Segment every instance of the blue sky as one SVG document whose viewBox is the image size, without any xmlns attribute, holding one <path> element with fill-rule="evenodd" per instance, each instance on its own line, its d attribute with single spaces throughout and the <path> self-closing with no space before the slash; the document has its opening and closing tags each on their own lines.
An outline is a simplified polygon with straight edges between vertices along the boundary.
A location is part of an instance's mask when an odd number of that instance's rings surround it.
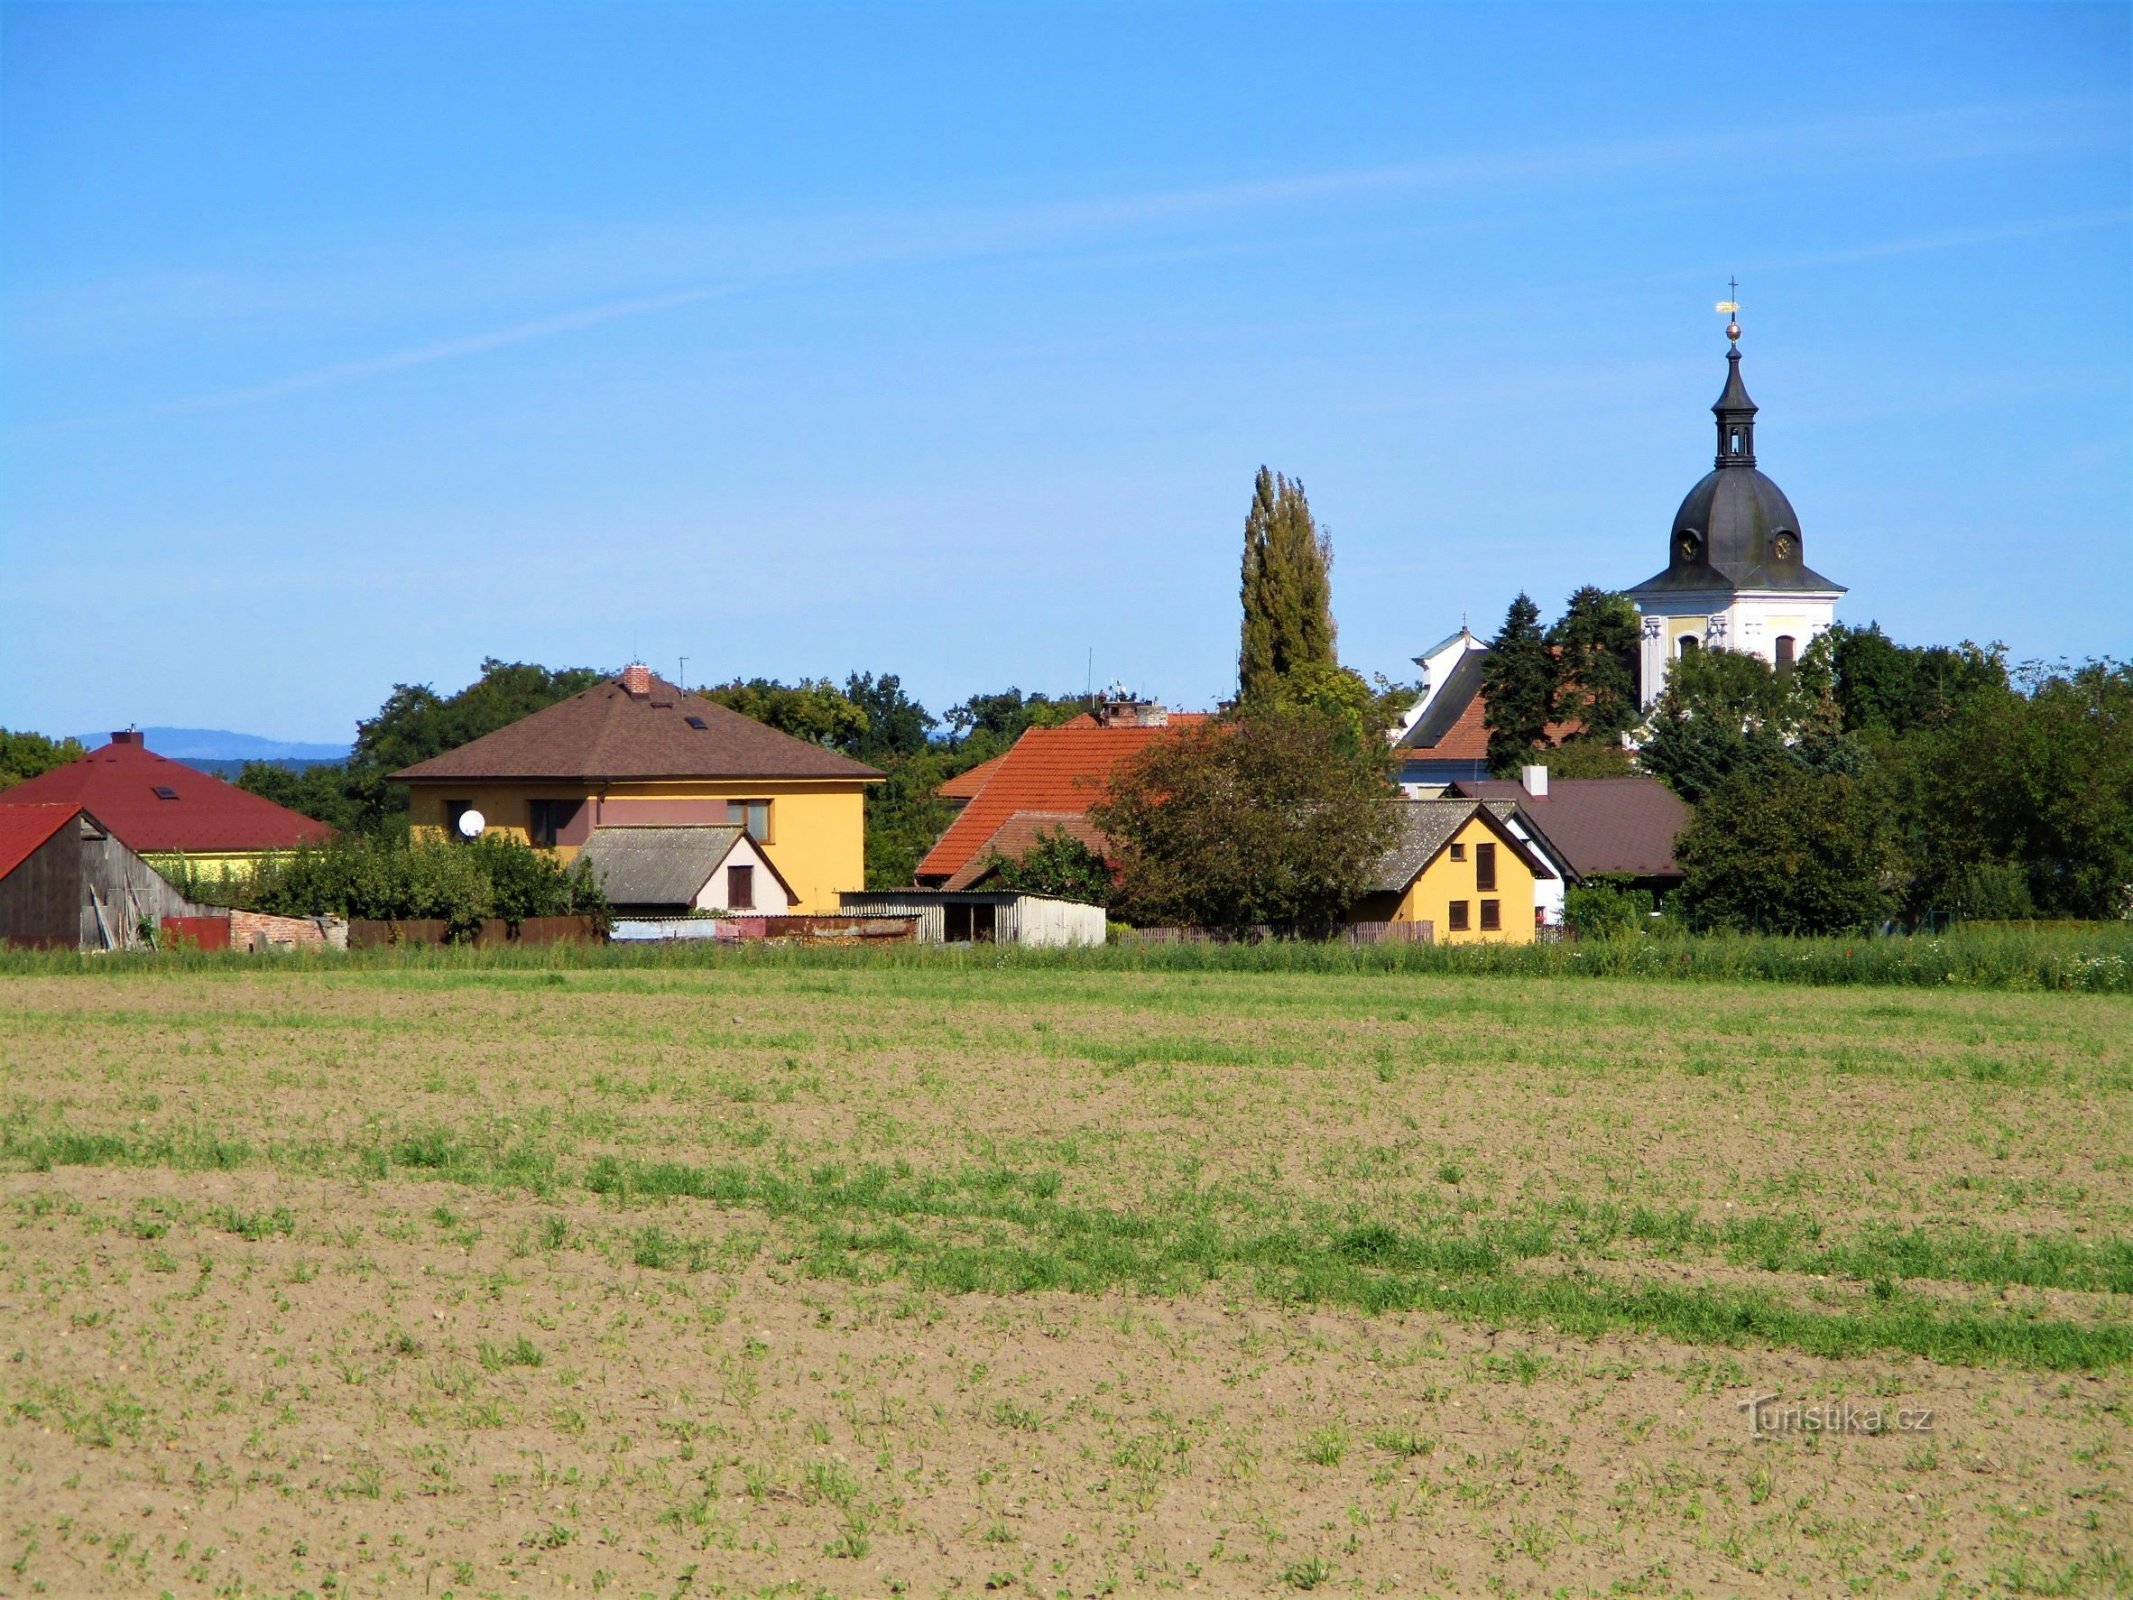
<svg viewBox="0 0 2133 1600">
<path fill-rule="evenodd" d="M 1183 705 L 1209 705 L 1232 684 L 1241 519 L 1260 462 L 1301 476 L 1332 539 L 1343 659 L 1389 676 L 1466 616 L 1485 634 L 1522 587 L 1551 615 L 1577 584 L 1631 585 L 1662 565 L 1673 508 L 1709 462 L 1724 343 L 1713 305 L 1737 272 L 1762 463 L 1798 507 L 1811 563 L 1852 589 L 1839 614 L 1916 642 L 2003 639 L 2016 657 L 2133 653 L 2133 11 L 2124 6 L 1801 8 L 1190 6 L 864 8 L 7 5 L 0 14 L 0 725 L 69 731 L 138 721 L 339 739 L 400 680 L 462 685 L 484 655 L 611 667 L 635 654 L 692 679 L 895 671 L 934 709 L 981 688 L 1080 688 L 1088 669 Z"/>
</svg>

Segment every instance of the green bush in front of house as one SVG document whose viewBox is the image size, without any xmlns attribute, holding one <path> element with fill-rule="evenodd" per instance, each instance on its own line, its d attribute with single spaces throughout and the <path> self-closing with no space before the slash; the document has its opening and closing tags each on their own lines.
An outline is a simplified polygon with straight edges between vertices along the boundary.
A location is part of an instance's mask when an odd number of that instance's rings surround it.
<svg viewBox="0 0 2133 1600">
<path fill-rule="evenodd" d="M 1617 877 L 1602 875 L 1565 890 L 1564 917 L 1580 939 L 1623 937 L 1640 933 L 1648 927 L 1653 906 L 1650 891 L 1633 888 Z"/>
<path fill-rule="evenodd" d="M 471 843 L 387 840 L 345 834 L 324 845 L 301 849 L 265 862 L 249 878 L 206 877 L 180 869 L 181 888 L 190 898 L 272 914 L 390 920 L 441 919 L 453 940 L 470 938 L 491 917 L 516 925 L 532 916 L 605 915 L 607 905 L 587 865 L 563 866 L 554 855 L 508 838 L 485 838 Z"/>
</svg>

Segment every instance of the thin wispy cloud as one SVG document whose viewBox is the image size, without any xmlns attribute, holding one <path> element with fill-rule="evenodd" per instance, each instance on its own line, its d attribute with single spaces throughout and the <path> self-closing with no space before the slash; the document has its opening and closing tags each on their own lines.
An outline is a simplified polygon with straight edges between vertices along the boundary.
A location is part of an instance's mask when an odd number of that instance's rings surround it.
<svg viewBox="0 0 2133 1600">
<path fill-rule="evenodd" d="M 1378 166 L 1003 208 L 865 210 L 751 227 L 697 224 L 629 230 L 562 249 L 583 271 L 654 270 L 671 277 L 677 264 L 720 272 L 719 279 L 661 291 L 618 294 L 579 308 L 139 407 L 17 428 L 18 437 L 178 417 L 255 404 L 480 356 L 731 297 L 794 277 L 891 265 L 965 261 L 1103 240 L 1124 234 L 1363 198 L 1404 199 L 1426 194 L 1555 184 L 1672 167 L 1693 167 L 1723 184 L 1733 172 L 1765 176 L 1839 161 L 1848 169 L 2003 159 L 2089 146 L 2118 137 L 2111 120 L 2125 115 L 2124 101 L 2070 98 L 1915 113 L 1837 117 L 1784 126 L 1457 155 Z M 1979 245 L 2127 222 L 2122 209 L 1885 241 L 1759 263 L 1762 270 L 1784 270 Z M 1514 218 L 1471 222 L 1476 229 L 1519 225 Z"/>
</svg>

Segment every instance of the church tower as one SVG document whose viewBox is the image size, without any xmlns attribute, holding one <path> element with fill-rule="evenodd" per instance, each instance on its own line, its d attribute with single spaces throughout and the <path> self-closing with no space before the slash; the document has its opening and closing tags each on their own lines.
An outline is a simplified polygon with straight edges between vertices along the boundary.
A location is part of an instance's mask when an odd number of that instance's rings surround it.
<svg viewBox="0 0 2133 1600">
<path fill-rule="evenodd" d="M 1642 615 L 1641 696 L 1647 707 L 1658 698 L 1673 660 L 1698 648 L 1722 648 L 1756 654 L 1783 671 L 1833 622 L 1836 602 L 1846 589 L 1807 567 L 1798 519 L 1782 490 L 1758 469 L 1755 448 L 1756 407 L 1742 382 L 1738 320 L 1728 323 L 1728 371 L 1724 389 L 1714 407 L 1718 448 L 1713 469 L 1690 490 L 1673 520 L 1666 569 L 1627 591 Z"/>
</svg>

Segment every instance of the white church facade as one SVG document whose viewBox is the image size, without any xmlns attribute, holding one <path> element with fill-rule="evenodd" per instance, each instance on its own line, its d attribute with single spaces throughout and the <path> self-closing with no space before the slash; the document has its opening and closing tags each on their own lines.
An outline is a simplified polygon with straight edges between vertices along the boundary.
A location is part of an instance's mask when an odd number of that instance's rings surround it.
<svg viewBox="0 0 2133 1600">
<path fill-rule="evenodd" d="M 1807 566 L 1799 521 L 1782 489 L 1757 469 L 1754 442 L 1756 408 L 1741 381 L 1738 322 L 1729 325 L 1728 377 L 1714 409 L 1719 445 L 1713 469 L 1690 490 L 1673 519 L 1666 569 L 1627 591 L 1643 617 L 1640 668 L 1643 704 L 1648 708 L 1660 695 L 1672 662 L 1694 649 L 1720 648 L 1757 655 L 1784 671 L 1833 623 L 1836 603 L 1846 590 Z"/>
</svg>

